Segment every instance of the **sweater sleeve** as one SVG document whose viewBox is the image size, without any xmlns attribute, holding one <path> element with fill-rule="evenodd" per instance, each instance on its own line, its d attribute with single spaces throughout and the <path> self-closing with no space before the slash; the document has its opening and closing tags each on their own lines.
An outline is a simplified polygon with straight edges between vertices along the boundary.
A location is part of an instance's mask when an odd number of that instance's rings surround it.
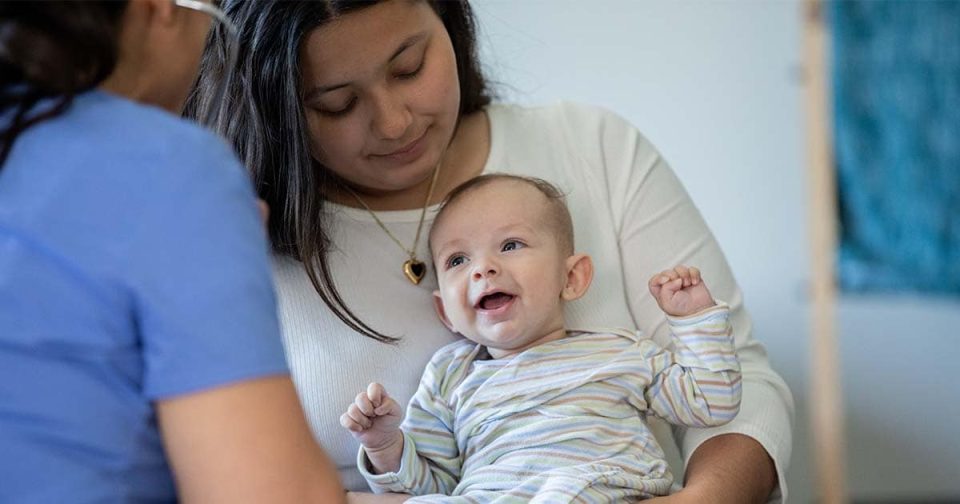
<svg viewBox="0 0 960 504">
<path fill-rule="evenodd" d="M 450 368 L 448 353 L 441 349 L 433 358 L 424 371 L 420 386 L 408 405 L 406 416 L 401 427 L 404 435 L 404 445 L 399 471 L 373 475 L 369 470 L 370 465 L 362 446 L 358 456 L 358 468 L 372 489 L 377 493 L 394 492 L 415 495 L 441 494 L 448 495 L 452 493 L 460 479 L 461 460 L 459 448 L 454 433 L 454 415 L 448 399 L 443 396 L 441 387 L 444 382 L 443 371 Z"/>
<path fill-rule="evenodd" d="M 665 316 L 648 290 L 647 280 L 652 273 L 681 264 L 694 265 L 700 269 L 714 297 L 728 301 L 734 342 L 742 373 L 742 396 L 740 412 L 734 420 L 724 426 L 708 428 L 675 428 L 675 435 L 686 463 L 700 444 L 713 437 L 728 433 L 737 433 L 750 436 L 763 446 L 774 462 L 779 477 L 779 492 L 775 492 L 774 501 L 786 496 L 785 473 L 789 462 L 792 439 L 793 399 L 785 381 L 770 367 L 764 346 L 753 338 L 751 320 L 743 304 L 742 293 L 717 242 L 691 199 L 674 173 L 659 153 L 639 131 L 625 120 L 609 112 L 587 107 L 571 107 L 566 118 L 569 141 L 583 145 L 584 157 L 602 164 L 608 198 L 606 204 L 616 228 L 624 276 L 622 283 L 635 325 L 663 346 L 670 346 L 669 327 Z"/>
<path fill-rule="evenodd" d="M 672 424 L 699 427 L 722 425 L 733 419 L 738 412 L 741 395 L 739 363 L 736 358 L 730 333 L 727 306 L 722 304 L 687 317 L 670 319 L 670 325 L 676 338 L 674 352 L 666 351 L 648 339 L 641 340 L 640 345 L 652 372 L 651 384 L 644 389 L 644 398 L 650 411 Z"/>
</svg>

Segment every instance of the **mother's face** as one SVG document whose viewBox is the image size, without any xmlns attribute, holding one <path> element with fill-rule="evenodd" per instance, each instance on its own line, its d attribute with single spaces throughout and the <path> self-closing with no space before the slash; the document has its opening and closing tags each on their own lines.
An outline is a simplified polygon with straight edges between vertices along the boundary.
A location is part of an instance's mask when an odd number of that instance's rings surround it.
<svg viewBox="0 0 960 504">
<path fill-rule="evenodd" d="M 426 1 L 390 0 L 345 15 L 310 32 L 301 44 L 301 94 L 309 131 L 313 156 L 360 192 L 379 194 L 407 189 L 429 177 L 453 135 L 459 110 L 460 95 L 455 56 L 449 36 L 440 19 Z"/>
</svg>

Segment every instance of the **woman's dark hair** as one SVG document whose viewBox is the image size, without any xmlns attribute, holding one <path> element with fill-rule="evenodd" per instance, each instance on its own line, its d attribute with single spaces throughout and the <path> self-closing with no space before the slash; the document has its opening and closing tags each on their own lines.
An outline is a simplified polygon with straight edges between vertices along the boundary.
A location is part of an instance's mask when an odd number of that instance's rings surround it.
<svg viewBox="0 0 960 504">
<path fill-rule="evenodd" d="M 332 244 L 325 223 L 323 195 L 337 182 L 336 177 L 311 157 L 309 133 L 301 102 L 299 49 L 303 39 L 312 30 L 338 16 L 374 5 L 377 1 L 335 0 L 304 2 L 226 0 L 222 7 L 240 30 L 238 62 L 227 88 L 219 119 L 212 125 L 233 144 L 240 158 L 251 172 L 258 194 L 271 208 L 268 229 L 274 252 L 293 257 L 301 261 L 314 287 L 324 302 L 349 327 L 365 336 L 384 342 L 394 342 L 398 339 L 379 332 L 359 319 L 344 302 L 335 285 L 327 259 Z M 490 102 L 486 82 L 481 72 L 475 46 L 475 21 L 468 1 L 427 0 L 447 29 L 456 55 L 461 97 L 460 116 L 477 111 Z M 187 105 L 186 114 L 193 117 L 205 117 L 219 79 L 223 75 L 227 38 L 223 29 L 215 29 L 202 61 L 198 84 Z"/>
<path fill-rule="evenodd" d="M 93 88 L 105 79 L 113 70 L 117 62 L 119 30 L 127 1 L 15 1 L 0 1 L 0 118 L 0 169 L 9 154 L 18 135 L 33 125 L 61 114 L 67 109 L 76 95 Z M 33 109 L 40 101 L 53 98 L 52 105 L 39 112 Z"/>
</svg>

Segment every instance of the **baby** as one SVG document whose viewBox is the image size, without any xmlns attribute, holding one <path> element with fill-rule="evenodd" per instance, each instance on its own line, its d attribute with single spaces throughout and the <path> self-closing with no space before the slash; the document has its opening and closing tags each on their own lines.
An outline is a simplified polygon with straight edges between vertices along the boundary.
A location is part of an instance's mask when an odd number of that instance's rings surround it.
<svg viewBox="0 0 960 504">
<path fill-rule="evenodd" d="M 438 215 L 428 238 L 440 285 L 434 296 L 437 313 L 446 326 L 467 338 L 440 349 L 429 363 L 404 418 L 401 408 L 378 383 L 372 383 L 343 414 L 340 421 L 362 444 L 357 464 L 374 491 L 407 493 L 418 496 L 406 502 L 620 502 L 670 493 L 672 479 L 664 455 L 644 421 L 648 413 L 680 425 L 700 427 L 726 423 L 738 413 L 741 392 L 739 365 L 734 352 L 727 306 L 714 302 L 697 269 L 678 266 L 650 278 L 649 290 L 667 316 L 676 344 L 670 352 L 630 331 L 572 331 L 564 327 L 564 304 L 582 297 L 591 283 L 593 268 L 590 256 L 574 253 L 572 222 L 561 193 L 543 180 L 496 174 L 475 178 L 451 192 Z"/>
</svg>

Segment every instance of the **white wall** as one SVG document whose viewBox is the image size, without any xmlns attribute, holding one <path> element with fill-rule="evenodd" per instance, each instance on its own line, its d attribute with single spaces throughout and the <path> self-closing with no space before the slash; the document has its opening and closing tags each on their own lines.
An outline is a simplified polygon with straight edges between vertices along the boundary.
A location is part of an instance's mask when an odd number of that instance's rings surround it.
<svg viewBox="0 0 960 504">
<path fill-rule="evenodd" d="M 793 460 L 788 475 L 792 502 L 811 502 L 814 498 L 811 478 L 807 411 L 808 307 L 805 291 L 809 276 L 800 53 L 801 39 L 799 1 L 555 0 L 475 0 L 483 59 L 504 100 L 535 104 L 565 99 L 604 105 L 631 119 L 658 146 L 680 176 L 718 238 L 742 286 L 755 323 L 755 335 L 767 345 L 774 366 L 790 384 L 798 404 Z M 960 416 L 960 393 L 953 383 L 953 368 L 960 359 L 960 304 L 955 300 L 844 298 L 839 309 L 849 438 L 850 491 L 857 497 L 937 495 L 960 495 L 960 434 L 953 433 L 952 422 Z"/>
</svg>

